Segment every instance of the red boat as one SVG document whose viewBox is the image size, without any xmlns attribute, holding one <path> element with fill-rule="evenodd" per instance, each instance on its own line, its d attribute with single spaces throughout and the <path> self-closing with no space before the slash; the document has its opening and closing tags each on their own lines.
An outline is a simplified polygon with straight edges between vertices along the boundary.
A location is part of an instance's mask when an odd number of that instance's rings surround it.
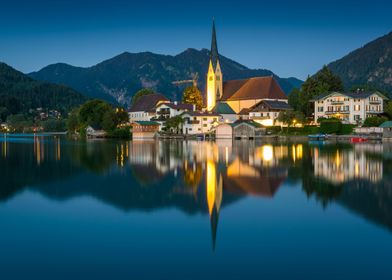
<svg viewBox="0 0 392 280">
<path fill-rule="evenodd" d="M 361 143 L 366 142 L 369 140 L 363 137 L 353 137 L 350 139 L 351 143 Z"/>
</svg>

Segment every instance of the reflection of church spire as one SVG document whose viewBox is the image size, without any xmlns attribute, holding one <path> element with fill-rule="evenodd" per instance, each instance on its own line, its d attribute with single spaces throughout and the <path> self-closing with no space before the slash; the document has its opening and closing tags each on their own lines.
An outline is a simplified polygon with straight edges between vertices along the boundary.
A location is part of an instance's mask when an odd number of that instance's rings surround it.
<svg viewBox="0 0 392 280">
<path fill-rule="evenodd" d="M 215 250 L 218 223 L 220 208 L 222 200 L 222 175 L 217 180 L 217 175 L 216 164 L 212 161 L 208 161 L 207 164 L 206 180 L 207 184 L 207 200 L 209 213 L 210 217 L 212 236 L 212 240 L 213 250 Z"/>
<path fill-rule="evenodd" d="M 216 241 L 217 232 L 219 216 L 219 211 L 215 206 L 211 214 L 210 219 L 211 227 L 212 243 L 213 251 L 215 251 L 215 247 Z"/>
</svg>

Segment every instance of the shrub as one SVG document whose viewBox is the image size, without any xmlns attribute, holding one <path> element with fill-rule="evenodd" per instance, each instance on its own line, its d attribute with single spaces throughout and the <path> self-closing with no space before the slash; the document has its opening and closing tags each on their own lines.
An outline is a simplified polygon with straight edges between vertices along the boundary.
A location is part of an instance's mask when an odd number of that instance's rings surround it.
<svg viewBox="0 0 392 280">
<path fill-rule="evenodd" d="M 385 117 L 380 117 L 376 116 L 374 117 L 368 117 L 364 122 L 363 127 L 378 127 L 383 123 L 389 120 Z"/>
<path fill-rule="evenodd" d="M 272 127 L 268 127 L 266 128 L 267 134 L 276 134 L 280 133 L 282 129 L 281 126 L 270 126 Z"/>
<path fill-rule="evenodd" d="M 338 134 L 345 135 L 352 134 L 354 129 L 355 125 L 349 124 L 342 124 L 340 131 L 339 130 Z"/>
<path fill-rule="evenodd" d="M 131 134 L 129 126 L 124 128 L 117 128 L 112 131 L 110 131 L 107 136 L 107 137 L 111 138 L 124 139 L 129 139 L 131 138 Z"/>
<path fill-rule="evenodd" d="M 341 131 L 342 127 L 342 124 L 340 120 L 325 120 L 321 122 L 320 127 L 320 132 L 326 134 L 337 134 Z"/>
</svg>

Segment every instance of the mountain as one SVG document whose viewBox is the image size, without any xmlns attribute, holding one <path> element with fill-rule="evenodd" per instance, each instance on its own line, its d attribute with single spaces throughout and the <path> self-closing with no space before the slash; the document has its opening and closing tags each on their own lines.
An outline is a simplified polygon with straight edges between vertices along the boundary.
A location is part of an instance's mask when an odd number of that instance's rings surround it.
<svg viewBox="0 0 392 280">
<path fill-rule="evenodd" d="M 349 89 L 354 86 L 368 85 L 375 88 L 392 93 L 392 33 L 389 34 L 377 39 L 354 51 L 341 59 L 334 62 L 328 65 L 329 69 L 341 77 L 346 88 Z"/>
<path fill-rule="evenodd" d="M 63 113 L 69 112 L 69 110 L 85 101 L 86 99 L 83 95 L 68 87 L 49 83 L 36 81 L 22 73 L 16 70 L 4 63 L 0 63 L 0 110 L 3 117 L 10 114 L 27 113 L 30 109 L 34 109 L 39 107 L 57 110 Z"/>
<path fill-rule="evenodd" d="M 197 72 L 199 75 L 199 86 L 202 90 L 205 86 L 209 57 L 209 51 L 205 49 L 201 50 L 187 49 L 187 50 L 175 56 L 155 54 L 150 52 L 138 53 L 124 53 L 91 67 L 86 68 L 76 67 L 62 63 L 50 65 L 37 72 L 30 73 L 29 76 L 35 79 L 45 81 L 68 85 L 83 93 L 88 97 L 99 98 L 111 101 L 116 101 L 121 104 L 129 104 L 131 98 L 135 92 L 144 87 L 154 88 L 155 90 L 164 94 L 169 98 L 174 99 L 178 99 L 181 95 L 182 89 L 172 84 L 173 81 L 184 80 L 190 80 Z M 283 90 L 288 93 L 296 86 L 303 82 L 294 78 L 287 79 L 279 78 L 272 72 L 268 70 L 258 69 L 253 70 L 223 56 L 221 56 L 220 61 L 225 80 L 238 79 L 260 76 L 267 76 L 274 75 L 277 79 Z"/>
</svg>

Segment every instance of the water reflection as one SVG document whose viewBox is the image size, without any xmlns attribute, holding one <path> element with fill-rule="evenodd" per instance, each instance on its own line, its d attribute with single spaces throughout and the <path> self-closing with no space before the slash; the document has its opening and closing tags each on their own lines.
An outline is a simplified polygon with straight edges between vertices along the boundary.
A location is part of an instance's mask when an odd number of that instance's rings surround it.
<svg viewBox="0 0 392 280">
<path fill-rule="evenodd" d="M 0 201 L 6 201 L 27 189 L 35 190 L 49 198 L 60 201 L 84 195 L 88 195 L 124 211 L 129 211 L 137 209 L 145 211 L 174 207 L 190 215 L 201 213 L 210 218 L 212 244 L 214 250 L 217 238 L 219 216 L 222 209 L 248 196 L 253 196 L 261 199 L 272 199 L 283 185 L 290 187 L 300 186 L 306 196 L 317 199 L 322 207 L 327 208 L 330 203 L 337 203 L 364 217 L 369 220 L 392 229 L 392 188 L 390 174 L 392 167 L 391 155 L 392 146 L 387 144 L 367 145 L 334 145 L 312 146 L 303 143 L 289 144 L 265 144 L 252 142 L 227 140 L 214 142 L 178 141 L 117 142 L 105 141 L 74 142 L 61 137 L 25 136 L 14 137 L 2 135 L 1 140 L 0 174 L 3 179 L 0 191 Z M 19 176 L 22 169 L 24 176 Z"/>
</svg>

